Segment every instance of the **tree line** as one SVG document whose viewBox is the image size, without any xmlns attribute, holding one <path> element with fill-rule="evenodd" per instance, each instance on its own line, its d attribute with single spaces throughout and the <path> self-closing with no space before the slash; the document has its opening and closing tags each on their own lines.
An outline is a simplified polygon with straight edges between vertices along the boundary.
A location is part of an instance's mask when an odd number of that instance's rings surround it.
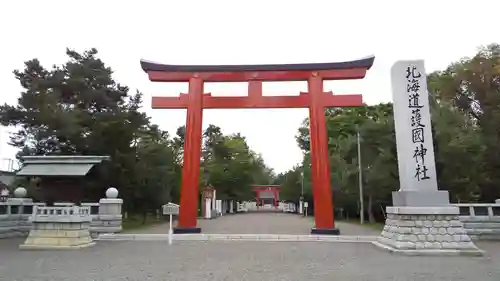
<svg viewBox="0 0 500 281">
<path fill-rule="evenodd" d="M 37 58 L 26 62 L 23 70 L 13 72 L 23 89 L 16 105 L 3 104 L 0 108 L 0 123 L 5 126 L 11 126 L 17 129 L 11 137 L 10 144 L 19 149 L 18 157 L 29 155 L 91 155 L 110 156 L 111 160 L 100 165 L 98 175 L 86 178 L 83 201 L 97 201 L 109 186 L 117 187 L 124 202 L 124 210 L 133 213 L 145 213 L 155 210 L 167 202 L 179 202 L 185 126 L 179 127 L 174 136 L 162 130 L 141 110 L 143 95 L 139 91 L 133 92 L 127 87 L 113 80 L 113 70 L 98 58 L 96 48 L 81 53 L 67 49 L 68 61 L 61 65 L 56 65 L 49 69 L 43 67 Z M 224 135 L 219 127 L 211 124 L 203 133 L 203 142 L 201 163 L 200 189 L 208 184 L 216 188 L 218 199 L 244 200 L 253 198 L 252 185 L 270 183 L 274 178 L 273 170 L 266 165 L 261 156 L 249 148 L 245 138 L 240 134 Z M 32 180 L 18 179 L 27 186 L 31 196 L 36 198 L 37 194 L 30 188 Z"/>
<path fill-rule="evenodd" d="M 80 53 L 67 49 L 68 59 L 66 63 L 47 69 L 36 59 L 27 61 L 23 70 L 13 72 L 23 89 L 17 104 L 0 106 L 0 121 L 3 126 L 14 126 L 17 130 L 11 137 L 11 144 L 19 149 L 19 155 L 110 155 L 112 160 L 102 164 L 98 178 L 88 178 L 84 200 L 98 200 L 108 186 L 117 186 L 124 201 L 124 209 L 130 212 L 147 212 L 166 202 L 179 200 L 185 126 L 179 127 L 174 136 L 162 130 L 141 110 L 143 95 L 138 91 L 131 93 L 129 88 L 115 81 L 112 76 L 113 71 L 98 58 L 96 48 Z M 475 55 L 450 64 L 446 69 L 428 74 L 428 81 L 437 174 L 439 188 L 450 192 L 451 202 L 491 202 L 500 197 L 500 172 L 500 151 L 497 147 L 500 137 L 500 45 L 493 44 L 479 49 Z M 382 218 L 384 207 L 391 204 L 391 192 L 399 188 L 392 103 L 383 103 L 355 108 L 331 108 L 326 110 L 333 196 L 337 213 L 359 216 L 357 133 L 361 136 L 362 169 L 365 209 L 371 222 Z M 211 125 L 204 130 L 200 174 L 200 188 L 206 185 L 214 186 L 220 199 L 248 200 L 253 198 L 252 184 L 282 184 L 280 198 L 298 202 L 303 188 L 305 200 L 312 202 L 308 119 L 298 128 L 297 143 L 305 155 L 301 164 L 284 173 L 276 175 L 264 162 L 261 156 L 250 149 L 242 134 L 224 135 L 219 127 Z"/>
<path fill-rule="evenodd" d="M 451 202 L 492 202 L 500 197 L 500 105 L 500 45 L 493 44 L 480 48 L 474 56 L 463 58 L 450 64 L 446 69 L 428 74 L 428 87 L 430 103 L 438 184 L 439 189 L 449 190 Z M 326 110 L 329 150 L 330 154 L 332 190 L 336 212 L 342 215 L 359 216 L 360 207 L 358 177 L 357 133 L 360 133 L 360 143 L 365 209 L 371 222 L 382 219 L 385 206 L 392 204 L 391 192 L 399 189 L 397 160 L 392 103 L 382 103 L 356 108 L 331 108 Z M 304 158 L 301 164 L 286 172 L 277 176 L 283 187 L 281 197 L 290 200 L 299 200 L 303 184 L 305 199 L 312 202 L 308 119 L 300 127 L 296 138 L 299 146 L 304 153 Z"/>
</svg>

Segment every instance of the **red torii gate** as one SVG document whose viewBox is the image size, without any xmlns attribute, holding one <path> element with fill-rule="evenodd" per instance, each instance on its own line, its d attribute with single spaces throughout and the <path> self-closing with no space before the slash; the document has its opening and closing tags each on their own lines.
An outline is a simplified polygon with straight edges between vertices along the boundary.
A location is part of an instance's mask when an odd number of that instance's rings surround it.
<svg viewBox="0 0 500 281">
<path fill-rule="evenodd" d="M 263 192 L 272 192 L 274 197 L 274 207 L 277 208 L 278 206 L 278 196 L 280 189 L 281 186 L 279 185 L 254 185 L 253 187 L 254 191 L 256 194 L 257 208 L 259 208 L 260 200 L 260 193 Z"/>
<path fill-rule="evenodd" d="M 334 221 L 330 174 L 325 112 L 325 107 L 339 107 L 362 106 L 362 95 L 334 95 L 323 90 L 323 80 L 363 79 L 373 64 L 374 56 L 363 59 L 345 62 L 330 63 L 271 65 L 168 65 L 141 61 L 142 68 L 153 82 L 189 82 L 189 90 L 187 94 L 182 94 L 178 97 L 152 97 L 152 109 L 187 109 L 186 129 L 179 220 L 175 233 L 198 233 L 202 231 L 197 226 L 197 220 L 202 132 L 203 109 L 240 108 L 309 108 L 312 181 L 315 213 L 315 226 L 310 232 L 314 234 L 338 234 Z M 266 81 L 308 81 L 308 92 L 296 96 L 262 96 L 262 83 Z M 204 82 L 248 82 L 248 96 L 228 97 L 216 97 L 204 93 Z"/>
</svg>

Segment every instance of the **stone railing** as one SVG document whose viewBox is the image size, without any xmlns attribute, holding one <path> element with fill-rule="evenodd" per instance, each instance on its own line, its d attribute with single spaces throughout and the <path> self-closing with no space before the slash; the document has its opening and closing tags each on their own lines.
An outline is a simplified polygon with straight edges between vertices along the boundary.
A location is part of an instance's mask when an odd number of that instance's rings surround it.
<svg viewBox="0 0 500 281">
<path fill-rule="evenodd" d="M 228 214 L 232 214 L 238 212 L 238 203 L 237 201 L 229 200 L 216 200 L 215 209 L 214 209 L 216 216 L 222 216 Z"/>
<path fill-rule="evenodd" d="M 250 211 L 254 211 L 258 210 L 257 203 L 252 201 L 248 202 L 247 203 L 247 210 Z"/>
<path fill-rule="evenodd" d="M 90 231 L 92 236 L 96 236 L 100 233 L 116 233 L 122 231 L 122 216 L 121 211 L 122 199 L 112 198 L 102 198 L 99 203 L 83 203 L 77 209 L 74 203 L 60 202 L 54 203 L 53 207 L 45 207 L 46 203 L 36 203 L 28 198 L 10 198 L 5 202 L 0 202 L 0 238 L 27 236 L 33 225 L 33 220 L 43 219 L 44 216 L 62 216 L 68 212 L 78 209 L 78 212 L 88 212 L 91 218 L 90 225 Z"/>
<path fill-rule="evenodd" d="M 236 207 L 237 211 L 238 212 L 248 212 L 248 207 L 249 203 L 245 201 L 246 202 L 236 202 L 237 208 Z"/>
<path fill-rule="evenodd" d="M 98 203 L 82 203 L 81 206 L 86 206 L 90 208 L 90 214 L 92 219 L 90 225 L 91 236 L 96 236 L 100 233 L 116 233 L 122 231 L 122 222 L 121 207 L 121 203 L 114 203 L 119 205 L 120 208 L 115 211 L 117 212 L 109 212 L 108 206 L 111 202 L 102 202 Z M 103 200 L 110 200 L 108 199 L 100 199 Z"/>
<path fill-rule="evenodd" d="M 280 202 L 278 208 L 281 211 L 287 213 L 296 213 L 297 211 L 296 204 L 294 203 L 290 203 Z"/>
<path fill-rule="evenodd" d="M 33 213 L 31 217 L 32 222 L 60 221 L 67 222 L 74 222 L 87 221 L 90 223 L 91 219 L 89 206 L 34 206 Z"/>
<path fill-rule="evenodd" d="M 496 203 L 480 203 L 458 204 L 452 204 L 455 206 L 459 207 L 460 212 L 459 219 L 462 222 L 467 233 L 472 239 L 479 240 L 500 240 L 500 203 L 498 199 Z"/>
</svg>

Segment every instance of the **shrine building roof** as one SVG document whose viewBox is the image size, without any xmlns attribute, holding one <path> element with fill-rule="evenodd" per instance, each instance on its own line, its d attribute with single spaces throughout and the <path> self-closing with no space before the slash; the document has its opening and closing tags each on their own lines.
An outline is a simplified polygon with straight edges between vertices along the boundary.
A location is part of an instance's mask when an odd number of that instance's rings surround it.
<svg viewBox="0 0 500 281">
<path fill-rule="evenodd" d="M 111 158 L 108 156 L 23 156 L 21 159 L 23 165 L 16 175 L 21 176 L 85 176 L 91 170 L 93 166 Z"/>
</svg>

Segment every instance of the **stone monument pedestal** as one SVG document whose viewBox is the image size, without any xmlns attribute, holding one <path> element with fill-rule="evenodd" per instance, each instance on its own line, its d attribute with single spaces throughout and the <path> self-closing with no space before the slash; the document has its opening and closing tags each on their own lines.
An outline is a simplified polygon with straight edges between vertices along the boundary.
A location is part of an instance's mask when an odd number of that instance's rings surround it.
<svg viewBox="0 0 500 281">
<path fill-rule="evenodd" d="M 430 207 L 445 206 L 449 206 L 449 192 L 445 190 L 419 191 L 415 191 L 411 190 L 408 191 L 402 190 L 392 193 L 393 206 L 411 206 Z"/>
<path fill-rule="evenodd" d="M 95 244 L 91 239 L 89 230 L 91 220 L 90 207 L 68 206 L 46 207 L 35 206 L 33 212 L 33 226 L 24 244 L 20 245 L 20 249 L 44 250 L 71 249 L 77 249 L 89 247 Z"/>
<path fill-rule="evenodd" d="M 459 220 L 459 208 L 450 205 L 434 207 L 422 206 L 386 207 L 387 217 L 384 228 L 380 236 L 374 244 L 389 251 L 412 255 L 470 255 L 479 256 L 483 255 L 483 251 L 476 247 L 467 234 L 462 224 Z"/>
</svg>

